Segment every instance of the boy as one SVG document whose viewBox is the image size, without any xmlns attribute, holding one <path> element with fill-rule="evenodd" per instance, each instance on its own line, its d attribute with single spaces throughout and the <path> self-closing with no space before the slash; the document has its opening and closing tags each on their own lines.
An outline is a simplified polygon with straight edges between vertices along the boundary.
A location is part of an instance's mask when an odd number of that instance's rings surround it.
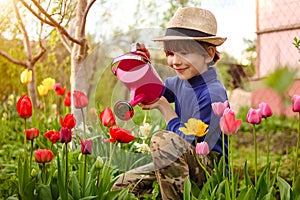
<svg viewBox="0 0 300 200">
<path fill-rule="evenodd" d="M 135 185 L 131 190 L 136 193 L 140 193 L 144 189 L 156 178 L 160 186 L 162 199 L 175 199 L 182 198 L 185 179 L 189 178 L 193 181 L 201 188 L 205 181 L 205 173 L 196 160 L 195 146 L 197 142 L 206 141 L 209 145 L 211 151 L 207 156 L 205 164 L 209 172 L 212 168 L 213 160 L 218 161 L 223 154 L 222 149 L 222 141 L 221 132 L 219 126 L 219 118 L 213 114 L 211 103 L 216 102 L 223 102 L 227 100 L 227 94 L 225 88 L 217 78 L 216 70 L 212 65 L 219 60 L 219 53 L 216 48 L 216 46 L 222 45 L 226 38 L 216 37 L 217 25 L 215 17 L 210 11 L 204 9 L 193 7 L 188 7 L 184 8 L 179 8 L 172 19 L 168 23 L 165 36 L 155 38 L 154 41 L 162 41 L 163 43 L 168 65 L 176 72 L 177 76 L 165 79 L 165 89 L 162 97 L 154 103 L 149 105 L 139 104 L 144 109 L 158 109 L 163 116 L 167 124 L 166 131 L 160 131 L 152 136 L 150 146 L 151 152 L 153 159 L 153 163 L 127 172 L 122 182 L 118 180 L 115 186 L 125 186 L 131 184 Z M 204 136 L 200 137 L 193 135 L 187 135 L 179 130 L 191 118 L 202 120 L 208 127 L 208 133 Z M 138 50 L 149 55 L 148 51 L 142 44 Z M 227 137 L 225 137 L 225 154 L 227 157 Z M 169 104 L 174 102 L 175 106 L 175 111 L 171 104 Z M 154 167 L 155 172 L 151 171 Z"/>
</svg>

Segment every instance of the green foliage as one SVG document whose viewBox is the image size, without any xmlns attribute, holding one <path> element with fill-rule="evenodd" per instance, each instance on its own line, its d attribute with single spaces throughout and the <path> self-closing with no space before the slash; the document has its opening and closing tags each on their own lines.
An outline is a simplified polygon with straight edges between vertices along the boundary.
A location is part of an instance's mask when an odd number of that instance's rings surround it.
<svg viewBox="0 0 300 200">
<path fill-rule="evenodd" d="M 279 68 L 272 73 L 268 75 L 268 76 L 264 81 L 267 86 L 273 89 L 279 94 L 285 94 L 285 93 L 294 82 L 294 81 L 296 77 L 296 71 L 291 69 L 287 67 L 281 67 L 283 68 Z"/>
</svg>

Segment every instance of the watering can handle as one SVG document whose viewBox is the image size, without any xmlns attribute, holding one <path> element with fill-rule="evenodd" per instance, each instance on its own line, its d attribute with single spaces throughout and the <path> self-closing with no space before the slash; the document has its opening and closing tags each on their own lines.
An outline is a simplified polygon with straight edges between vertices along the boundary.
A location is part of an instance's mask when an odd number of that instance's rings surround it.
<svg viewBox="0 0 300 200">
<path fill-rule="evenodd" d="M 116 69 L 112 66 L 118 62 L 122 60 L 131 60 L 129 59 L 138 60 L 146 63 L 150 63 L 150 60 L 149 60 L 144 57 L 140 55 L 134 54 L 132 54 L 128 53 L 130 54 L 125 54 L 117 57 L 113 59 L 112 63 L 111 64 L 111 68 L 112 72 L 116 75 Z"/>
</svg>

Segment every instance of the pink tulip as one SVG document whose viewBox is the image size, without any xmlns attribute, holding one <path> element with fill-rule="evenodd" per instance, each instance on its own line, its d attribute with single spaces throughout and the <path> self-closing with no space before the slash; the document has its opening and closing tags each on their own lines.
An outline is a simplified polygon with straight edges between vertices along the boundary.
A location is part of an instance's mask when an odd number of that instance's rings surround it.
<svg viewBox="0 0 300 200">
<path fill-rule="evenodd" d="M 63 143 L 67 144 L 67 143 L 71 142 L 72 138 L 72 133 L 71 129 L 70 129 L 66 127 L 62 127 L 60 131 L 60 142 Z"/>
<path fill-rule="evenodd" d="M 223 115 L 220 120 L 220 128 L 223 133 L 229 135 L 234 135 L 239 129 L 242 123 L 242 119 L 236 120 L 236 117 L 234 111 L 229 108 L 226 108 L 224 111 Z"/>
<path fill-rule="evenodd" d="M 253 109 L 251 107 L 247 114 L 246 121 L 251 124 L 260 124 L 262 120 L 262 114 L 260 110 L 261 109 Z"/>
<path fill-rule="evenodd" d="M 229 105 L 228 101 L 223 102 L 225 103 L 220 102 L 216 102 L 211 104 L 212 106 L 213 111 L 215 115 L 221 117 L 223 114 L 225 109 L 229 107 Z"/>
<path fill-rule="evenodd" d="M 81 92 L 82 91 L 75 90 L 73 93 L 74 103 L 74 107 L 77 108 L 82 108 L 86 107 L 89 103 L 88 97 L 87 97 L 85 93 Z"/>
<path fill-rule="evenodd" d="M 292 100 L 292 108 L 293 112 L 300 112 L 300 96 L 298 95 L 293 95 Z"/>
<path fill-rule="evenodd" d="M 92 152 L 92 140 L 82 140 L 80 141 L 81 143 L 81 150 L 82 154 L 91 154 Z"/>
<path fill-rule="evenodd" d="M 196 148 L 196 153 L 201 156 L 206 155 L 208 155 L 210 151 L 209 148 L 209 146 L 207 142 L 203 141 L 204 142 L 197 143 Z"/>
<path fill-rule="evenodd" d="M 264 103 L 260 103 L 259 106 L 259 108 L 261 112 L 263 118 L 265 118 L 269 117 L 273 115 L 272 111 L 269 105 L 268 104 L 263 102 Z"/>
</svg>

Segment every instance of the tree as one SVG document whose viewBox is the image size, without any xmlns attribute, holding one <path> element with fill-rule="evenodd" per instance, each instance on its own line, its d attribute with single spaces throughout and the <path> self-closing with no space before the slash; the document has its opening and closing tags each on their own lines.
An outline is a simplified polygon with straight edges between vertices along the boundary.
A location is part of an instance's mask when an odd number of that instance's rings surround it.
<svg viewBox="0 0 300 200">
<path fill-rule="evenodd" d="M 70 0 L 66 0 L 58 1 L 58 6 L 53 8 L 50 13 L 47 9 L 52 6 L 43 4 L 39 1 L 35 0 L 31 0 L 30 4 L 23 0 L 19 1 L 42 23 L 54 28 L 57 30 L 64 45 L 71 55 L 71 92 L 78 90 L 86 92 L 86 70 L 84 65 L 88 54 L 88 45 L 85 32 L 86 24 L 86 20 L 89 10 L 96 0 L 77 0 L 76 4 Z M 66 28 L 71 19 L 73 10 L 75 10 L 76 5 L 75 26 L 71 29 L 67 30 Z M 72 103 L 72 112 L 75 116 L 79 123 L 78 124 L 82 121 L 81 117 L 80 112 L 76 110 Z M 63 25 L 64 20 L 68 21 Z M 49 6 L 45 9 L 44 6 Z M 58 16 L 56 18 L 53 16 Z"/>
</svg>

